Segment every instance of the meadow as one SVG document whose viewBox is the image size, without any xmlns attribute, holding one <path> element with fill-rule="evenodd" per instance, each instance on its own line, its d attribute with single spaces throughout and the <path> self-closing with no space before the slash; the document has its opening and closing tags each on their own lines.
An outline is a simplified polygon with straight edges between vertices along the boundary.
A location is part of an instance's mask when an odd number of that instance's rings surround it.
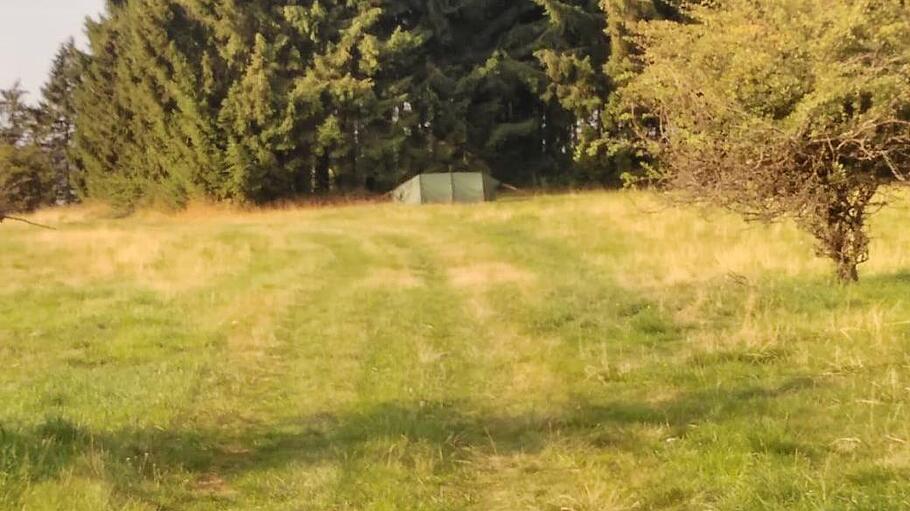
<svg viewBox="0 0 910 511">
<path fill-rule="evenodd" d="M 0 232 L 0 509 L 19 510 L 767 510 L 894 510 L 910 508 L 910 199 L 904 194 L 872 220 L 872 260 L 862 267 L 862 282 L 847 287 L 834 283 L 830 263 L 814 257 L 812 240 L 789 224 L 751 225 L 715 211 L 672 206 L 645 192 L 595 192 L 509 200 L 476 206 L 293 208 L 250 211 L 197 206 L 178 214 L 142 212 L 121 220 L 91 206 L 45 210 L 32 218 L 59 227 L 55 232 L 6 222 Z"/>
</svg>

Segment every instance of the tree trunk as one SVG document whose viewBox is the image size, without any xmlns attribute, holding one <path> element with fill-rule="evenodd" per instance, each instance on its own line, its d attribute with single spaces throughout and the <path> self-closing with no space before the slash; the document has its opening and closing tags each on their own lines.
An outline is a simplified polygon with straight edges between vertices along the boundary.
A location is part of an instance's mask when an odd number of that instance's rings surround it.
<svg viewBox="0 0 910 511">
<path fill-rule="evenodd" d="M 317 161 L 315 172 L 315 192 L 321 194 L 329 193 L 331 184 L 330 172 L 331 158 L 329 150 L 325 149 L 323 154 Z"/>
<path fill-rule="evenodd" d="M 857 263 L 850 260 L 842 259 L 837 261 L 837 271 L 838 279 L 843 283 L 848 284 L 858 282 L 859 279 L 857 267 Z"/>
<path fill-rule="evenodd" d="M 364 188 L 364 181 L 359 174 L 358 161 L 360 149 L 359 144 L 360 140 L 359 123 L 356 118 L 352 123 L 351 139 L 352 143 L 349 155 L 351 168 L 351 182 L 355 189 L 355 190 L 359 191 Z"/>
</svg>

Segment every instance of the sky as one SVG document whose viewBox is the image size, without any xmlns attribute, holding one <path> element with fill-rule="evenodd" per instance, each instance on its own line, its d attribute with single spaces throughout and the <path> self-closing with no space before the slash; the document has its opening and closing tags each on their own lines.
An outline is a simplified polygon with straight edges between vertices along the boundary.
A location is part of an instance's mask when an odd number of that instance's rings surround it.
<svg viewBox="0 0 910 511">
<path fill-rule="evenodd" d="M 21 79 L 23 88 L 29 92 L 29 100 L 34 102 L 39 99 L 41 85 L 45 82 L 53 58 L 59 46 L 72 35 L 84 49 L 86 39 L 83 30 L 84 19 L 88 16 L 96 17 L 103 9 L 104 0 L 0 0 L 0 88 L 9 88 L 17 79 Z"/>
</svg>

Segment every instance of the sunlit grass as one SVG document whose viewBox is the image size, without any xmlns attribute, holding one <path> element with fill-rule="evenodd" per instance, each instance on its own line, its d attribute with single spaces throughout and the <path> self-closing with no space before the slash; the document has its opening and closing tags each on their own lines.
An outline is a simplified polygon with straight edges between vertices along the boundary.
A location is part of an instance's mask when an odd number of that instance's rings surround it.
<svg viewBox="0 0 910 511">
<path fill-rule="evenodd" d="M 51 210 L 34 217 L 60 228 L 51 232 L 7 223 L 0 230 L 0 509 L 238 509 L 334 510 L 893 509 L 910 508 L 910 203 L 902 197 L 872 221 L 873 252 L 859 285 L 844 288 L 832 282 L 830 264 L 813 256 L 812 241 L 787 223 L 758 227 L 717 212 L 669 206 L 648 193 L 626 192 L 551 196 L 475 206 L 413 208 L 388 205 L 246 211 L 200 205 L 180 214 L 144 213 L 118 220 L 99 206 Z"/>
</svg>

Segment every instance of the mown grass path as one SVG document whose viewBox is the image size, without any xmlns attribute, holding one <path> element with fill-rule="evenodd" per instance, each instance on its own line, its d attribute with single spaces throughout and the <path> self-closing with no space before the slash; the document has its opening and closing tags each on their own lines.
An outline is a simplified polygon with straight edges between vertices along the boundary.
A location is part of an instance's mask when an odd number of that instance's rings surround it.
<svg viewBox="0 0 910 511">
<path fill-rule="evenodd" d="M 904 509 L 910 506 L 910 301 L 910 215 L 905 207 L 891 207 L 875 221 L 876 247 L 862 284 L 846 289 L 830 283 L 826 263 L 812 259 L 810 243 L 790 226 L 750 227 L 726 216 L 668 208 L 643 193 L 558 196 L 472 207 L 405 208 L 392 206 L 252 213 L 191 211 L 176 217 L 142 215 L 126 220 L 105 220 L 86 209 L 43 213 L 42 220 L 61 224 L 58 234 L 4 227 L 0 241 L 0 362 L 0 509 L 553 510 L 666 509 Z"/>
</svg>

